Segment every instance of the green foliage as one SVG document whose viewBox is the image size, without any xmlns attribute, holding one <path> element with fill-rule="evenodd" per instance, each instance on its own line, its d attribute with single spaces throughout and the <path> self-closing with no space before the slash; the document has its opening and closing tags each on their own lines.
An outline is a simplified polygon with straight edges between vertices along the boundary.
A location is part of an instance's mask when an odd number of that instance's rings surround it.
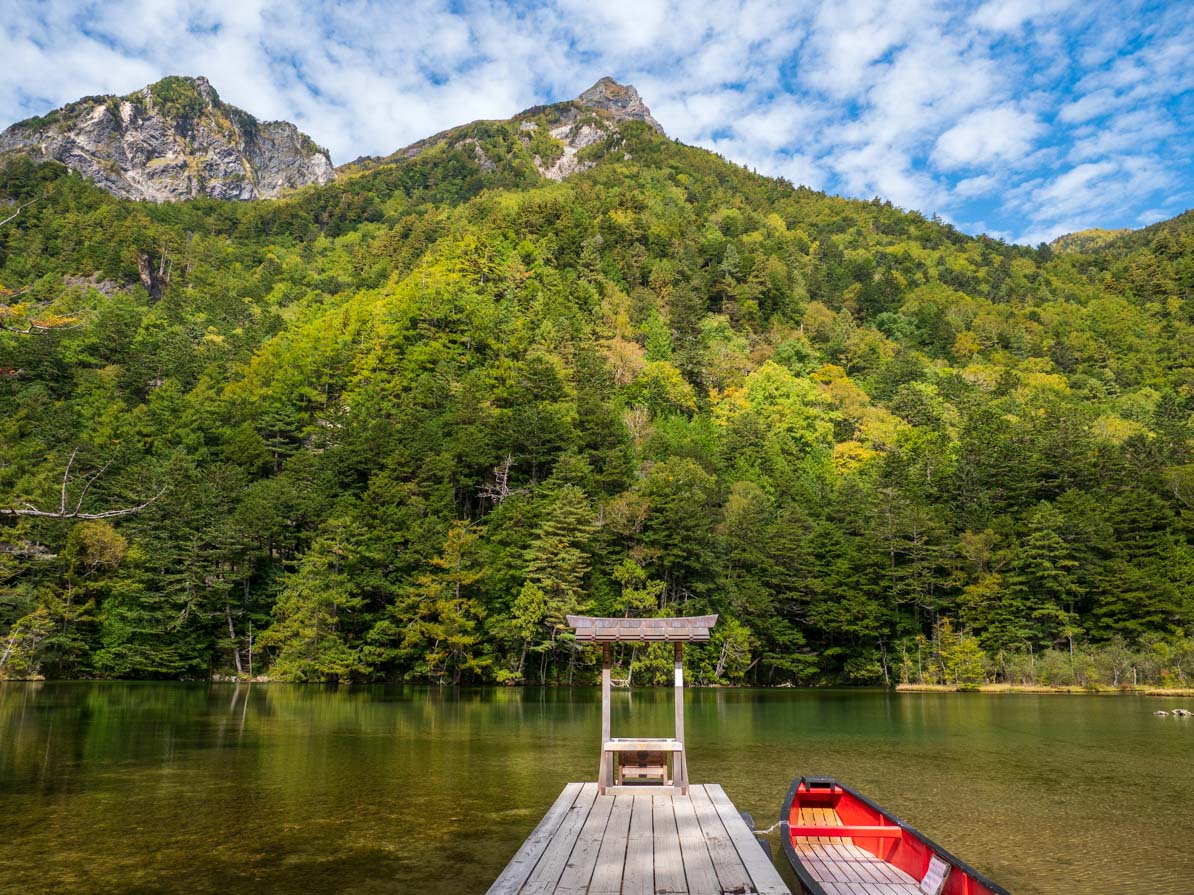
<svg viewBox="0 0 1194 895">
<path fill-rule="evenodd" d="M 193 78 L 178 76 L 167 76 L 148 88 L 152 95 L 154 104 L 163 116 L 188 124 L 208 110 L 208 102 L 200 93 Z"/>
<path fill-rule="evenodd" d="M 1194 222 L 1187 216 L 1077 252 L 1045 252 L 972 237 L 883 203 L 846 201 L 756 175 L 632 125 L 589 152 L 598 165 L 564 183 L 544 183 L 533 165 L 559 149 L 546 133 L 564 111 L 550 106 L 511 122 L 477 122 L 410 157 L 363 161 L 339 181 L 275 202 L 143 204 L 118 201 L 59 166 L 15 161 L 0 169 L 4 200 L 36 200 L 0 231 L 1 321 L 28 319 L 27 307 L 75 322 L 30 336 L 0 328 L 0 507 L 58 507 L 67 460 L 79 448 L 66 496 L 91 515 L 161 496 L 139 513 L 93 521 L 3 516 L 0 530 L 0 676 L 198 677 L 252 671 L 292 680 L 567 681 L 593 678 L 594 657 L 573 642 L 564 615 L 721 613 L 715 643 L 690 651 L 694 679 L 735 683 L 1062 681 L 1111 683 L 1189 681 L 1194 599 L 1194 395 Z M 616 653 L 635 681 L 667 680 L 671 660 L 657 649 Z M 156 99 L 194 112 L 193 83 L 168 79 L 153 88 Z M 140 282 L 144 261 L 167 277 L 153 298 Z"/>
</svg>

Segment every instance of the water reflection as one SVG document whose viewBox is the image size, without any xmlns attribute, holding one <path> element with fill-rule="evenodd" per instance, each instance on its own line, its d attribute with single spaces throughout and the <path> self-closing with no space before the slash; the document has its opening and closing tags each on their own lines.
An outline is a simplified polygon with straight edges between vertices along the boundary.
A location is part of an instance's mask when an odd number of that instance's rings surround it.
<svg viewBox="0 0 1194 895">
<path fill-rule="evenodd" d="M 0 801 L 7 833 L 0 841 L 0 880 L 14 892 L 229 892 L 253 887 L 273 893 L 483 892 L 566 781 L 595 776 L 599 722 L 598 693 L 589 689 L 487 689 L 451 691 L 403 687 L 336 688 L 247 685 L 50 683 L 0 685 Z M 1150 716 L 1165 700 L 1106 697 L 964 696 L 875 692 L 702 690 L 689 692 L 686 712 L 693 780 L 721 781 L 738 806 L 770 826 L 790 779 L 798 773 L 830 773 L 854 783 L 1018 893 L 1194 892 L 1194 822 L 1186 808 L 1194 791 L 1194 722 Z M 667 735 L 672 725 L 671 691 L 615 692 L 614 734 Z"/>
</svg>

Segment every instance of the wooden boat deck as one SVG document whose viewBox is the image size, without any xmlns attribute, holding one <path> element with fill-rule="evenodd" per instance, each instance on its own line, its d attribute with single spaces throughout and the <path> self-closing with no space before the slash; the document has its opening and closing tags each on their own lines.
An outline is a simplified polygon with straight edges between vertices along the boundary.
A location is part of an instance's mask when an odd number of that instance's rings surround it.
<svg viewBox="0 0 1194 895">
<path fill-rule="evenodd" d="M 719 784 L 690 785 L 687 796 L 618 794 L 598 795 L 597 783 L 569 783 L 489 890 L 489 895 L 710 895 L 757 893 L 761 895 L 790 895 L 789 889 Z"/>
<path fill-rule="evenodd" d="M 798 837 L 793 844 L 806 869 L 829 895 L 920 895 L 921 891 L 916 880 L 898 868 L 884 861 L 868 851 L 854 845 L 850 837 Z M 837 812 L 831 808 L 800 808 L 800 823 L 809 826 L 843 826 Z"/>
</svg>

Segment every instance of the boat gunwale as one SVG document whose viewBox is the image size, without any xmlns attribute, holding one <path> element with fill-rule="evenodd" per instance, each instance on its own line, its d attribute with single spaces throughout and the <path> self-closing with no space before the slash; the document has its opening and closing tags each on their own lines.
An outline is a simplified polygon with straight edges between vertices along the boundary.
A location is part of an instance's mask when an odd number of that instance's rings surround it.
<svg viewBox="0 0 1194 895">
<path fill-rule="evenodd" d="M 834 778 L 814 778 L 837 787 L 876 811 L 918 839 L 935 854 L 982 885 L 987 887 L 996 895 L 1013 895 L 1010 891 L 991 880 L 984 874 L 940 846 L 934 841 L 906 822 L 850 786 Z M 790 832 L 790 812 L 801 784 L 810 779 L 803 775 L 794 779 L 781 807 L 780 818 L 781 841 L 786 855 L 802 886 L 813 895 L 828 895 L 825 889 L 811 876 L 795 849 Z"/>
</svg>

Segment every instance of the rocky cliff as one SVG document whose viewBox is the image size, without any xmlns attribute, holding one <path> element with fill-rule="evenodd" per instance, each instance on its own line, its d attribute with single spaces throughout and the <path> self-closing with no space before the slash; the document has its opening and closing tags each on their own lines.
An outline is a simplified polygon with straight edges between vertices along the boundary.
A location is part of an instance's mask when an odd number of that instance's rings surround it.
<svg viewBox="0 0 1194 895">
<path fill-rule="evenodd" d="M 649 109 L 633 86 L 620 84 L 609 77 L 604 77 L 587 90 L 582 93 L 575 102 L 580 107 L 597 111 L 611 121 L 621 121 L 636 120 L 645 122 L 660 133 L 664 133 L 662 126 L 652 116 Z"/>
<path fill-rule="evenodd" d="M 544 178 L 559 180 L 590 167 L 594 162 L 581 154 L 582 150 L 616 137 L 622 124 L 628 122 L 642 122 L 663 135 L 663 128 L 654 118 L 634 87 L 621 84 L 605 76 L 573 100 L 527 109 L 508 120 L 517 124 L 521 132 L 520 141 L 524 148 L 537 149 L 532 156 L 534 166 Z M 483 126 L 510 122 L 473 122 L 432 135 L 385 157 L 376 156 L 359 158 L 341 168 L 341 172 L 354 173 L 415 158 L 432 147 L 445 145 L 469 149 L 482 170 L 492 170 L 503 160 L 487 154 L 475 136 Z"/>
<path fill-rule="evenodd" d="M 274 197 L 292 188 L 327 182 L 336 176 L 328 154 L 291 123 L 278 121 L 263 122 L 223 101 L 205 78 L 169 77 L 127 96 L 90 96 L 42 116 L 19 122 L 0 134 L 0 155 L 25 154 L 39 161 L 57 160 L 120 197 L 156 201 L 186 199 L 200 196 L 242 200 Z"/>
<path fill-rule="evenodd" d="M 560 116 L 549 129 L 550 136 L 562 145 L 562 153 L 552 161 L 536 158 L 536 166 L 545 178 L 559 180 L 590 167 L 592 163 L 581 158 L 578 153 L 584 149 L 606 139 L 617 130 L 620 123 L 630 121 L 644 122 L 660 133 L 664 133 L 662 126 L 652 117 L 649 110 L 633 86 L 621 84 L 605 76 L 573 101 L 549 108 Z M 529 114 L 523 113 L 515 119 Z"/>
</svg>

